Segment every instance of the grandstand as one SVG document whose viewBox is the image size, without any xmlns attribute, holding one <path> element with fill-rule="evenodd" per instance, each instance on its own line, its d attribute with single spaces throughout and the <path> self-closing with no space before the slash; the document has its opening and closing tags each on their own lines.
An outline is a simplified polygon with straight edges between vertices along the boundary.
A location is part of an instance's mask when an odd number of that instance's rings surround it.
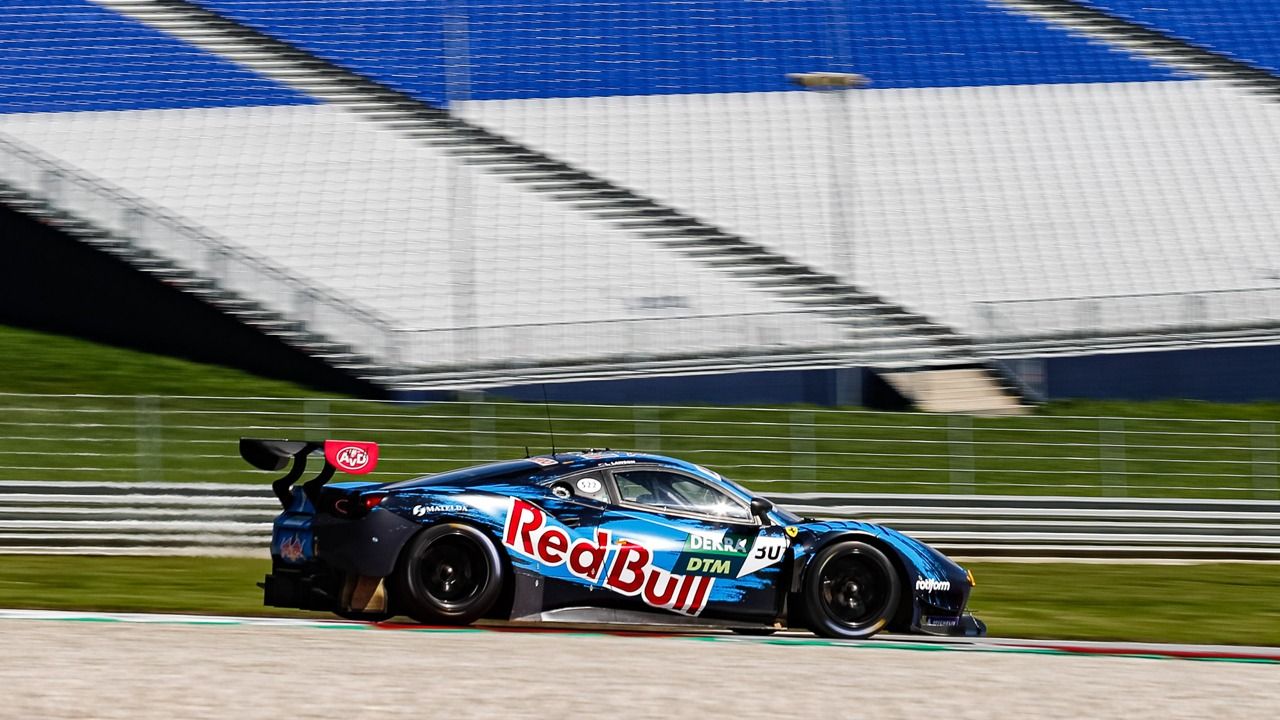
<svg viewBox="0 0 1280 720">
<path fill-rule="evenodd" d="M 1224 7 L 1223 3 L 1212 0 L 1168 0 L 1161 2 L 1149 0 L 1084 0 L 1083 4 L 1122 19 L 1134 22 L 1176 39 L 1185 41 L 1205 49 L 1217 52 L 1272 73 L 1280 72 L 1280 4 L 1274 0 L 1249 0 Z"/>
<path fill-rule="evenodd" d="M 1157 13 L 1150 3 L 899 0 L 866 6 L 814 1 L 443 3 L 412 0 L 19 0 L 0 9 L 0 196 L 33 213 L 57 214 L 78 236 L 339 367 L 395 390 L 469 388 L 558 380 L 783 368 L 866 366 L 927 409 L 1010 411 L 1024 399 L 993 359 L 1106 350 L 1273 341 L 1280 326 L 1280 203 L 1273 197 L 1280 160 L 1280 110 L 1258 82 L 1274 71 L 1275 34 L 1255 5 L 1206 23 L 1207 0 L 1165 3 L 1175 11 Z M 799 90 L 787 77 L 811 71 L 859 73 L 872 81 L 866 90 Z M 1223 62 L 1251 73 L 1249 87 L 1234 83 Z M 1153 33 L 1177 48 L 1138 44 Z"/>
</svg>

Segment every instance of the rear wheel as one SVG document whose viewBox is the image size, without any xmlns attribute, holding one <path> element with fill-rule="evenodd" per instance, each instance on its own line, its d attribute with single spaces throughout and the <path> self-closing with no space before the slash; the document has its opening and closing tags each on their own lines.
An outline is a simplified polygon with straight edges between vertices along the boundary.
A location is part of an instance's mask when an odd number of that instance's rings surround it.
<svg viewBox="0 0 1280 720">
<path fill-rule="evenodd" d="M 490 610 L 501 593 L 503 582 L 503 566 L 499 552 L 492 540 L 478 529 L 466 524 L 450 523 L 429 528 L 419 533 L 403 550 L 395 571 L 393 599 L 398 609 L 423 624 L 468 625 L 482 617 Z"/>
<path fill-rule="evenodd" d="M 900 597 L 900 582 L 892 563 L 878 548 L 863 542 L 850 540 L 836 543 L 821 550 L 814 559 L 804 581 L 804 603 L 809 626 L 817 634 L 825 637 L 857 639 L 870 637 L 884 628 L 895 615 Z"/>
</svg>

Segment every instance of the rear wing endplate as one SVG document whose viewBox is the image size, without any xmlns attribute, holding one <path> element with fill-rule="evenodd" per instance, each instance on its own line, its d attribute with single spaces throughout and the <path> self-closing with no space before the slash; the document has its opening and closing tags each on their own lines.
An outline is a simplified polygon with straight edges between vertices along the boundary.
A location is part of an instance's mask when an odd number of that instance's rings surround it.
<svg viewBox="0 0 1280 720">
<path fill-rule="evenodd" d="M 305 441 L 241 438 L 239 446 L 241 456 L 252 466 L 261 470 L 280 471 L 293 462 L 287 474 L 271 483 L 273 492 L 286 510 L 292 502 L 291 488 L 304 474 L 308 456 L 323 450 L 324 466 L 316 476 L 304 484 L 303 491 L 314 502 L 319 489 L 330 480 L 337 470 L 356 475 L 367 474 L 375 469 L 378 459 L 377 443 L 339 440 Z"/>
</svg>

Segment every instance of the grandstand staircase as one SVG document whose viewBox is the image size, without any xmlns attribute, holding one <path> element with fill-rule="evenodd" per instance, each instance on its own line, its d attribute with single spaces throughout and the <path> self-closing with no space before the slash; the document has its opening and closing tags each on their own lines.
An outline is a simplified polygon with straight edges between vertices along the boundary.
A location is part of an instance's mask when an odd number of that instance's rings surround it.
<svg viewBox="0 0 1280 720">
<path fill-rule="evenodd" d="M 1019 399 L 1019 393 L 988 367 L 976 366 L 964 368 L 945 368 L 907 372 L 883 372 L 879 375 L 918 410 L 925 412 L 957 414 L 1003 415 L 1026 414 L 1032 408 Z"/>
<path fill-rule="evenodd" d="M 59 210 L 47 202 L 0 181 L 0 205 L 39 219 L 43 223 L 99 251 L 118 258 L 170 287 L 193 295 L 228 316 L 331 366 L 361 379 L 370 380 L 369 374 L 380 370 L 376 363 L 346 345 L 310 331 L 301 324 L 171 261 L 137 246 L 131 239 L 108 231 L 84 219 Z"/>
<path fill-rule="evenodd" d="M 1272 102 L 1280 101 L 1280 76 L 1232 57 L 1183 40 L 1150 27 L 1074 0 L 994 0 L 997 4 L 1031 17 L 1126 50 L 1172 68 L 1208 79 L 1225 80 L 1246 90 L 1262 95 Z"/>
<path fill-rule="evenodd" d="M 500 176 L 574 212 L 585 213 L 629 232 L 632 237 L 693 259 L 784 300 L 820 314 L 843 327 L 845 342 L 820 354 L 828 366 L 861 365 L 902 370 L 971 365 L 979 361 L 968 338 L 911 311 L 754 242 L 540 152 L 253 29 L 184 0 L 92 0 L 98 4 L 209 51 L 310 96 L 444 151 L 465 165 Z M 378 379 L 398 386 L 439 387 L 454 380 L 453 376 L 407 369 L 397 375 Z M 815 364 L 812 356 L 792 358 L 793 365 Z"/>
</svg>

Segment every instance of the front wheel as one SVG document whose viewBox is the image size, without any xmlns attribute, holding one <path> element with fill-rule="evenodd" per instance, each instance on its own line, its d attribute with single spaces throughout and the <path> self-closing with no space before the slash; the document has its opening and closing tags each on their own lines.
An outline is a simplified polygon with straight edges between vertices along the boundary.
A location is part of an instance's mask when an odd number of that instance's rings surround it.
<svg viewBox="0 0 1280 720">
<path fill-rule="evenodd" d="M 803 586 L 804 604 L 810 630 L 823 637 L 854 639 L 868 638 L 883 629 L 895 615 L 900 597 L 900 582 L 892 563 L 878 548 L 863 542 L 851 540 L 833 544 L 820 551 L 806 574 Z"/>
<path fill-rule="evenodd" d="M 504 578 L 501 556 L 493 541 L 476 527 L 458 523 L 448 523 L 429 528 L 416 535 L 403 550 L 393 577 L 393 601 L 397 603 L 397 609 L 423 624 L 468 625 L 483 617 L 492 607 L 501 593 Z"/>
</svg>

